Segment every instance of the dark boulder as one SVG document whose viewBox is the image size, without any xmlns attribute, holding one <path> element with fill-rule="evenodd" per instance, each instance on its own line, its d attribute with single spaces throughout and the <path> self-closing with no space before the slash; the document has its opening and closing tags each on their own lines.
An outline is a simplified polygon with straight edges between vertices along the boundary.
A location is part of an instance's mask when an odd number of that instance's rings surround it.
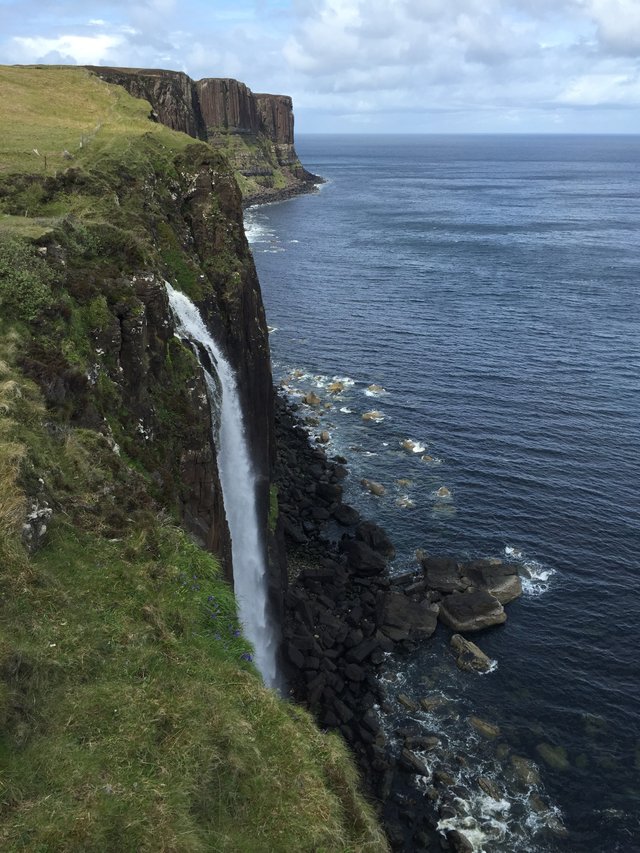
<svg viewBox="0 0 640 853">
<path fill-rule="evenodd" d="M 405 634 L 405 638 L 426 638 L 432 635 L 435 630 L 437 622 L 437 610 L 427 603 L 414 601 L 402 593 L 398 592 L 386 592 L 384 596 L 381 619 L 382 629 L 391 638 L 396 640 L 395 632 L 390 632 L 388 628 L 393 628 Z"/>
<path fill-rule="evenodd" d="M 395 548 L 392 543 L 387 534 L 380 526 L 368 521 L 364 521 L 356 528 L 356 538 L 361 541 L 365 542 L 371 549 L 381 554 L 388 559 L 392 559 L 395 555 Z"/>
<path fill-rule="evenodd" d="M 354 508 L 346 504 L 338 504 L 338 506 L 333 509 L 332 514 L 338 523 L 344 526 L 356 526 L 360 521 L 360 515 Z"/>
<path fill-rule="evenodd" d="M 477 631 L 490 626 L 504 623 L 507 617 L 502 604 L 495 597 L 485 590 L 466 592 L 467 593 L 454 593 L 445 597 L 440 605 L 439 618 L 447 626 L 458 632 L 464 632 Z"/>
<path fill-rule="evenodd" d="M 421 560 L 427 585 L 430 589 L 438 591 L 445 594 L 464 591 L 469 584 L 462 579 L 460 568 L 456 560 L 449 557 L 426 557 Z"/>
<path fill-rule="evenodd" d="M 386 562 L 382 556 L 373 550 L 364 541 L 347 540 L 342 542 L 342 550 L 346 554 L 348 565 L 354 574 L 364 577 L 371 577 L 382 573 L 386 567 Z"/>
</svg>

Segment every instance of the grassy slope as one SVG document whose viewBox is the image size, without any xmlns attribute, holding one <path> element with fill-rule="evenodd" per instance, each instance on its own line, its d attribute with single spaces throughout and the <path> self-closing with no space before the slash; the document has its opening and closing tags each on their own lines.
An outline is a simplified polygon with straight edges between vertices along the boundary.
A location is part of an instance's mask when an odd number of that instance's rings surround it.
<svg viewBox="0 0 640 853">
<path fill-rule="evenodd" d="M 74 211 L 72 238 L 65 232 L 72 265 L 104 263 L 95 241 L 105 228 L 139 227 L 134 250 L 151 261 L 164 253 L 143 230 L 134 199 L 114 199 L 108 189 L 122 169 L 135 175 L 153 157 L 156 174 L 170 174 L 192 140 L 147 122 L 148 106 L 78 70 L 54 68 L 0 69 L 0 125 L 11 130 L 0 137 L 0 178 L 5 177 L 0 216 L 0 579 L 0 848 L 10 851 L 286 851 L 387 850 L 371 812 L 359 796 L 355 771 L 340 740 L 319 731 L 304 712 L 280 701 L 263 688 L 249 661 L 247 644 L 238 633 L 234 601 L 213 557 L 196 548 L 148 493 L 148 481 L 96 431 L 75 428 L 46 411 L 39 390 L 16 367 L 25 341 L 71 334 L 67 355 L 83 369 L 89 343 L 83 340 L 104 309 L 104 296 L 89 294 L 80 307 L 28 242 L 52 231 L 57 235 Z M 86 174 L 90 192 L 48 195 L 28 176 L 46 171 L 48 175 L 72 165 Z M 53 510 L 44 547 L 31 557 L 21 543 L 22 524 L 35 502 Z M 195 278 L 177 244 L 169 254 L 188 282 Z M 54 306 L 64 306 L 65 327 Z M 105 193 L 93 191 L 104 177 Z"/>
</svg>

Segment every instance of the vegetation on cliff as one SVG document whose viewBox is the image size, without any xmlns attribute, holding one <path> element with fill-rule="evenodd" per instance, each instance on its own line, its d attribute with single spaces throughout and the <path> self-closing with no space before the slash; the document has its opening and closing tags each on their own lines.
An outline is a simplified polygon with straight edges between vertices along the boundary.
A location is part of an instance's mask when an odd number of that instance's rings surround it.
<svg viewBox="0 0 640 853">
<path fill-rule="evenodd" d="M 235 603 L 217 558 L 194 544 L 178 521 L 215 549 L 212 532 L 224 540 L 206 392 L 192 353 L 173 336 L 162 280 L 166 278 L 208 306 L 210 317 L 224 329 L 248 286 L 251 263 L 238 216 L 240 193 L 224 159 L 205 144 L 149 121 L 149 105 L 77 68 L 0 68 L 0 124 L 6 129 L 0 144 L 0 716 L 3 776 L 0 797 L 0 846 L 7 850 L 76 851 L 318 851 L 387 849 L 371 811 L 359 795 L 357 775 L 340 739 L 319 731 L 306 713 L 262 688 L 237 623 Z"/>
</svg>

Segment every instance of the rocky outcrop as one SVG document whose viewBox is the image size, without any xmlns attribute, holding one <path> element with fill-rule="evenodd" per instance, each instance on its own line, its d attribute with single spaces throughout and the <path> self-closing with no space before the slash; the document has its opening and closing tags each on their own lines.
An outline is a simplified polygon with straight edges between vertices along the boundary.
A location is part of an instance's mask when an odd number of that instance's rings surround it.
<svg viewBox="0 0 640 853">
<path fill-rule="evenodd" d="M 98 66 L 86 67 L 107 82 L 122 86 L 133 96 L 147 100 L 151 106 L 150 118 L 221 149 L 242 181 L 244 202 L 279 198 L 309 190 L 320 179 L 306 171 L 298 158 L 294 145 L 294 122 L 292 99 L 285 95 L 255 94 L 242 82 L 229 78 L 205 78 L 196 82 L 181 72 L 153 69 L 114 68 Z"/>
</svg>

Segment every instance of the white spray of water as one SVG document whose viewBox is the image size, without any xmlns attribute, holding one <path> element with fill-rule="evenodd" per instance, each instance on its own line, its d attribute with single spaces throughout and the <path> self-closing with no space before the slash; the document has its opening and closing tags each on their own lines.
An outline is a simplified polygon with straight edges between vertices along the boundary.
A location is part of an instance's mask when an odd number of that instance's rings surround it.
<svg viewBox="0 0 640 853">
<path fill-rule="evenodd" d="M 239 614 L 246 636 L 254 646 L 256 658 L 255 662 L 267 686 L 276 686 L 276 638 L 270 618 L 267 597 L 266 559 L 258 528 L 256 501 L 256 481 L 250 459 L 244 427 L 240 400 L 234 371 L 209 332 L 197 308 L 189 298 L 166 284 L 170 305 L 176 320 L 177 334 L 203 347 L 209 356 L 217 374 L 222 393 L 219 436 L 214 433 L 225 509 L 232 543 L 232 560 L 235 592 L 239 607 Z M 211 392 L 216 390 L 214 380 L 202 365 Z"/>
</svg>

